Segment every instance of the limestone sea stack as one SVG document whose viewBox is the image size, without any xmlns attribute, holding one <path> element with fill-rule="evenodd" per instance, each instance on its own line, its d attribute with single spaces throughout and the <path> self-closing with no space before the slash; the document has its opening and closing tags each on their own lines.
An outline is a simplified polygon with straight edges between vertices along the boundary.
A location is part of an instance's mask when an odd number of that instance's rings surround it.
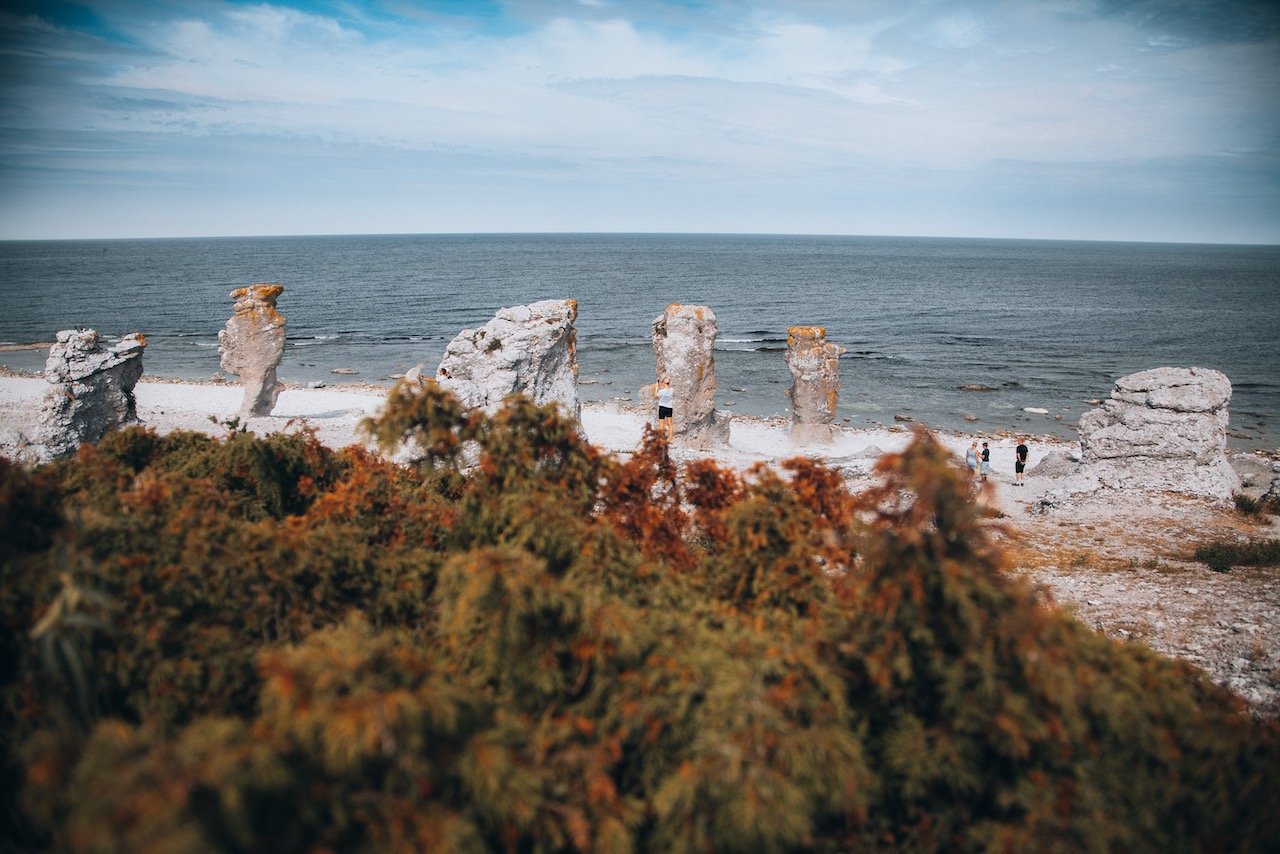
<svg viewBox="0 0 1280 854">
<path fill-rule="evenodd" d="M 729 413 L 715 411 L 716 380 L 714 358 L 714 347 L 718 331 L 716 316 L 710 307 L 672 304 L 652 323 L 652 339 L 656 360 L 658 377 L 666 377 L 670 380 L 674 396 L 674 430 L 676 438 L 686 446 L 703 449 L 725 444 L 729 441 Z M 652 388 L 642 390 L 642 398 L 653 398 Z"/>
<path fill-rule="evenodd" d="M 1083 468 L 1105 487 L 1175 491 L 1227 501 L 1239 488 L 1239 479 L 1225 457 L 1231 383 L 1223 373 L 1211 369 L 1163 367 L 1132 374 L 1117 381 L 1109 399 L 1080 417 L 1079 428 Z"/>
<path fill-rule="evenodd" d="M 492 320 L 479 329 L 464 329 L 449 343 L 435 377 L 441 386 L 455 393 L 466 406 L 482 409 L 491 414 L 499 408 L 506 396 L 521 392 L 539 404 L 557 403 L 571 417 L 580 418 L 581 408 L 578 393 L 579 366 L 576 355 L 576 321 L 578 308 L 576 299 L 538 301 L 531 304 L 500 309 Z"/>
<path fill-rule="evenodd" d="M 146 345 L 146 339 L 139 333 L 128 334 L 114 347 L 108 350 L 100 345 L 98 332 L 92 330 L 66 330 L 57 333 L 56 343 L 51 347 L 44 374 L 49 385 L 44 398 L 35 438 L 37 454 L 43 459 L 53 459 L 73 453 L 83 442 L 95 442 L 109 431 L 137 421 L 136 406 L 133 390 L 143 372 L 142 355 Z"/>
<path fill-rule="evenodd" d="M 283 285 L 260 283 L 232 291 L 233 315 L 219 335 L 221 369 L 240 377 L 244 387 L 244 395 L 239 411 L 243 417 L 269 416 L 283 387 L 277 380 L 277 368 L 283 356 L 286 320 L 276 309 L 276 301 L 284 289 Z"/>
<path fill-rule="evenodd" d="M 825 328 L 818 326 L 793 326 L 788 329 L 786 360 L 793 378 L 793 386 L 786 391 L 791 401 L 792 418 L 791 439 L 800 444 L 831 442 L 834 432 L 834 421 L 840 386 L 840 372 L 839 359 L 846 349 L 827 341 Z"/>
</svg>

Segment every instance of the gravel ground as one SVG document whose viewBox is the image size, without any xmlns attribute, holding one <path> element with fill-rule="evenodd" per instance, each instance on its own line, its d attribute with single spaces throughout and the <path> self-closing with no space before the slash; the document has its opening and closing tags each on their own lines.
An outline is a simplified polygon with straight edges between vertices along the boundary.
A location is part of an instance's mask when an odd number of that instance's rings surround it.
<svg viewBox="0 0 1280 854">
<path fill-rule="evenodd" d="M 1214 681 L 1241 696 L 1258 716 L 1280 717 L 1280 567 L 1238 567 L 1224 573 L 1214 572 L 1192 558 L 1197 545 L 1215 540 L 1280 539 L 1280 520 L 1273 516 L 1250 519 L 1234 509 L 1174 495 L 1123 496 L 1103 493 L 1062 512 L 1006 520 L 1015 532 L 1008 545 L 1016 571 L 1045 586 L 1058 603 L 1072 610 L 1079 619 L 1112 638 L 1143 643 L 1164 654 L 1189 661 L 1205 670 Z"/>
</svg>

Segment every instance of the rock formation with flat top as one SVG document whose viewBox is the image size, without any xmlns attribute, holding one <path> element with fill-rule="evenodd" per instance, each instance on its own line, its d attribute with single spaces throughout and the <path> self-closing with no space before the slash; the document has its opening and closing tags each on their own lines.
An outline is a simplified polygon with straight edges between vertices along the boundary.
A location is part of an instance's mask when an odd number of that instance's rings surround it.
<svg viewBox="0 0 1280 854">
<path fill-rule="evenodd" d="M 793 377 L 793 386 L 786 391 L 791 401 L 792 418 L 791 439 L 797 443 L 831 442 L 834 434 L 834 420 L 840 385 L 839 359 L 846 349 L 827 341 L 825 328 L 817 326 L 793 326 L 788 329 L 786 361 Z"/>
<path fill-rule="evenodd" d="M 277 381 L 277 368 L 283 356 L 286 320 L 276 309 L 276 301 L 285 288 L 278 284 L 254 284 L 231 292 L 230 297 L 234 300 L 233 315 L 218 335 L 222 370 L 239 376 L 244 385 L 244 395 L 239 411 L 240 415 L 250 417 L 269 416 L 284 385 Z"/>
<path fill-rule="evenodd" d="M 718 331 L 716 316 L 709 307 L 672 304 L 652 323 L 652 338 L 657 364 L 657 376 L 669 378 L 674 395 L 673 418 L 676 439 L 685 445 L 695 448 L 708 448 L 728 443 L 730 414 L 715 411 L 716 380 L 714 358 L 714 346 Z M 652 385 L 641 391 L 642 400 L 654 400 L 654 392 Z"/>
<path fill-rule="evenodd" d="M 580 418 L 578 387 L 579 368 L 576 356 L 576 336 L 577 300 L 542 300 L 526 305 L 500 309 L 492 320 L 479 329 L 463 329 L 449 344 L 435 375 L 441 386 L 455 393 L 467 407 L 483 409 L 492 415 L 508 395 L 522 392 L 538 404 L 557 403 L 571 417 Z"/>
<path fill-rule="evenodd" d="M 142 355 L 146 345 L 146 339 L 139 333 L 128 334 L 112 349 L 100 346 L 98 333 L 93 330 L 67 330 L 58 332 L 56 342 L 50 349 L 44 375 L 50 385 L 45 395 L 35 437 L 37 455 L 43 459 L 53 459 L 73 453 L 83 442 L 96 442 L 107 432 L 138 420 L 133 390 L 143 372 Z"/>
<path fill-rule="evenodd" d="M 1083 469 L 1106 487 L 1174 491 L 1227 501 L 1240 487 L 1238 478 L 1225 457 L 1228 404 L 1233 390 L 1227 376 L 1213 369 L 1164 367 L 1140 372 L 1118 379 L 1109 399 L 1080 417 L 1079 427 Z"/>
</svg>

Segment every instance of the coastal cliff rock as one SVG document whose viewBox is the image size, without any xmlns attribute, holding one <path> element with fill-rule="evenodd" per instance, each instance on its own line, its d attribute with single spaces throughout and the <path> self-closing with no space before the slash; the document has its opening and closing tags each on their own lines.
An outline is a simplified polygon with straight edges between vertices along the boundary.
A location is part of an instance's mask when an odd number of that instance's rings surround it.
<svg viewBox="0 0 1280 854">
<path fill-rule="evenodd" d="M 72 453 L 84 442 L 95 442 L 107 432 L 138 420 L 133 390 L 143 371 L 142 356 L 147 340 L 137 332 L 126 336 L 112 349 L 100 346 L 98 333 L 93 330 L 60 330 L 47 358 L 44 376 L 50 385 L 45 394 L 35 437 L 37 455 L 43 459 L 53 459 Z"/>
<path fill-rule="evenodd" d="M 1134 373 L 1117 381 L 1109 399 L 1080 418 L 1079 427 L 1083 469 L 1105 487 L 1169 490 L 1227 501 L 1241 486 L 1225 455 L 1228 405 L 1232 392 L 1230 381 L 1222 372 L 1201 368 L 1165 368 Z"/>
<path fill-rule="evenodd" d="M 707 448 L 728 443 L 730 414 L 715 411 L 716 381 L 714 359 L 714 347 L 718 331 L 716 316 L 709 307 L 672 304 L 652 323 L 652 339 L 656 360 L 658 377 L 668 376 L 674 393 L 674 426 L 676 438 L 689 447 Z M 654 400 L 653 387 L 642 390 L 642 399 Z"/>
<path fill-rule="evenodd" d="M 825 328 L 816 326 L 793 326 L 788 329 L 786 360 L 793 378 L 793 386 L 786 391 L 791 401 L 792 417 L 791 439 L 798 443 L 831 442 L 835 428 L 833 424 L 840 387 L 839 359 L 846 349 L 827 341 Z"/>
<path fill-rule="evenodd" d="M 479 329 L 463 329 L 450 343 L 436 372 L 436 380 L 445 388 L 455 393 L 465 405 L 494 413 L 509 394 L 524 393 L 537 404 L 558 403 L 568 415 L 579 419 L 581 408 L 577 388 L 579 368 L 576 356 L 576 336 L 577 300 L 543 300 L 527 305 L 500 309 L 492 320 Z"/>
<path fill-rule="evenodd" d="M 239 411 L 241 415 L 249 417 L 270 415 L 280 392 L 284 387 L 277 379 L 276 370 L 282 358 L 285 340 L 285 319 L 276 309 L 276 301 L 285 288 L 278 284 L 256 284 L 231 291 L 230 298 L 234 300 L 233 315 L 218 335 L 222 369 L 240 377 L 244 385 L 244 395 Z"/>
</svg>

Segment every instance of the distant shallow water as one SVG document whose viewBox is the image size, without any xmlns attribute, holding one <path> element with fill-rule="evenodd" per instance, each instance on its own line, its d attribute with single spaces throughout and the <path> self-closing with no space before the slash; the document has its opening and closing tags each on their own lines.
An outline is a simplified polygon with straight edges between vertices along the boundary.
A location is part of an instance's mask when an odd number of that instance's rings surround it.
<svg viewBox="0 0 1280 854">
<path fill-rule="evenodd" d="M 433 370 L 450 339 L 462 328 L 483 325 L 499 307 L 554 297 L 579 300 L 578 340 L 584 400 L 633 399 L 655 373 L 649 325 L 670 302 L 709 305 L 720 321 L 716 360 L 720 407 L 752 415 L 785 415 L 791 378 L 783 358 L 788 325 L 825 325 L 830 340 L 844 346 L 839 422 L 853 427 L 895 423 L 895 416 L 956 432 L 1019 430 L 1074 439 L 1076 420 L 1124 374 L 1159 366 L 1204 366 L 1224 371 L 1233 381 L 1232 445 L 1275 449 L 1280 439 L 1280 367 L 1274 323 L 1280 316 L 1280 247 L 903 238 L 655 235 L 469 235 L 0 242 L 0 278 L 4 291 L 0 343 L 50 342 L 57 330 L 84 324 L 110 337 L 141 330 L 149 338 L 144 365 L 150 375 L 204 380 L 218 372 L 217 333 L 231 313 L 230 290 L 256 281 L 285 284 L 278 307 L 288 320 L 282 380 L 384 384 L 419 362 Z M 0 363 L 19 370 L 41 370 L 45 352 L 0 350 Z"/>
</svg>

